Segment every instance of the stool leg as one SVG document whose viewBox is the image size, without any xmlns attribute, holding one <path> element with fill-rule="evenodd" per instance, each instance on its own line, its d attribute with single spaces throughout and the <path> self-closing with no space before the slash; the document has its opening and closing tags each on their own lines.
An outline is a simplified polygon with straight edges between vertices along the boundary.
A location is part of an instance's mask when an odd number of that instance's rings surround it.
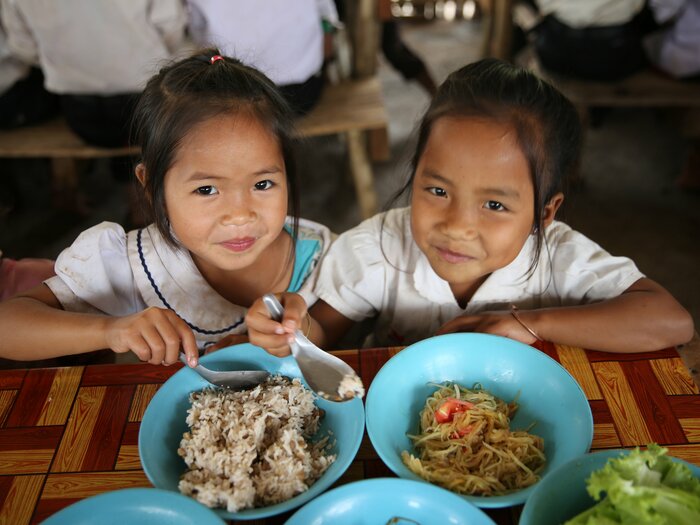
<svg viewBox="0 0 700 525">
<path fill-rule="evenodd" d="M 87 216 L 90 211 L 83 196 L 79 190 L 78 164 L 75 158 L 51 158 L 53 205 L 57 208 L 81 215 Z"/>
<path fill-rule="evenodd" d="M 390 150 L 388 132 L 387 128 L 368 130 L 369 153 L 372 161 L 386 161 L 390 160 Z"/>
<path fill-rule="evenodd" d="M 351 170 L 356 190 L 359 205 L 362 218 L 368 218 L 375 214 L 377 210 L 377 199 L 374 184 L 372 171 L 368 156 L 365 138 L 360 130 L 351 130 L 346 133 Z"/>
</svg>

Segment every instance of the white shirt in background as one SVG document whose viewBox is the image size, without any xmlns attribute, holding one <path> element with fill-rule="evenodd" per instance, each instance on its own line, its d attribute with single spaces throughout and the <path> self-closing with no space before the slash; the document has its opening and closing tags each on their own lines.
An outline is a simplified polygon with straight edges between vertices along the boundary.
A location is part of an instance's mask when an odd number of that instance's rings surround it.
<svg viewBox="0 0 700 525">
<path fill-rule="evenodd" d="M 534 0 L 542 16 L 552 14 L 560 21 L 573 28 L 579 28 L 595 26 L 603 26 L 620 25 L 628 22 L 638 13 L 642 10 L 645 0 Z"/>
<path fill-rule="evenodd" d="M 668 27 L 652 34 L 645 41 L 645 48 L 650 61 L 658 67 L 673 76 L 680 78 L 700 74 L 700 0 L 649 0 L 649 5 L 657 22 L 661 24 L 669 23 Z"/>
<path fill-rule="evenodd" d="M 243 62 L 260 70 L 278 85 L 300 84 L 306 81 L 321 70 L 323 62 L 323 37 L 322 18 L 334 23 L 338 20 L 333 0 L 266 0 L 262 1 L 240 0 L 188 0 L 190 32 L 193 40 L 197 45 L 217 47 L 223 54 L 237 58 Z"/>
<path fill-rule="evenodd" d="M 406 345 L 433 335 L 442 324 L 462 314 L 472 314 L 492 310 L 508 310 L 513 303 L 523 310 L 590 303 L 617 296 L 644 276 L 630 259 L 612 256 L 598 245 L 562 222 L 555 221 L 546 230 L 547 247 L 543 246 L 538 264 L 533 274 L 527 278 L 534 250 L 534 237 L 530 237 L 516 259 L 509 265 L 492 273 L 476 292 L 464 310 L 459 306 L 447 282 L 438 276 L 413 240 L 410 227 L 410 208 L 401 208 L 377 215 L 339 236 L 322 262 L 316 288 L 317 296 L 345 316 L 357 322 L 376 316 L 375 333 L 365 342 L 365 346 Z"/>
<path fill-rule="evenodd" d="M 2 17 L 7 33 L 8 43 L 13 52 L 26 61 L 40 66 L 43 71 L 47 90 L 60 94 L 85 94 L 108 95 L 139 92 L 151 76 L 185 44 L 186 12 L 181 0 L 1 0 Z"/>
<path fill-rule="evenodd" d="M 18 81 L 24 78 L 29 74 L 30 66 L 26 63 L 20 60 L 12 53 L 7 44 L 5 34 L 2 25 L 2 20 L 0 20 L 0 96 L 8 90 Z"/>
</svg>

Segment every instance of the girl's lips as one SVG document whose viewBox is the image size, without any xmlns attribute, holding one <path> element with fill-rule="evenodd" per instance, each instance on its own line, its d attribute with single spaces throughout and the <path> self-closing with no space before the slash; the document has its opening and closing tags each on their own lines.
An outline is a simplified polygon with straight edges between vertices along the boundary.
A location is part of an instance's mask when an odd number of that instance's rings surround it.
<svg viewBox="0 0 700 525">
<path fill-rule="evenodd" d="M 441 258 L 448 262 L 453 264 L 462 263 L 474 260 L 475 258 L 470 256 L 455 252 L 445 249 L 440 248 L 436 248 Z"/>
<path fill-rule="evenodd" d="M 223 247 L 229 250 L 236 252 L 242 252 L 248 250 L 256 241 L 256 239 L 252 237 L 248 237 L 244 238 L 236 239 L 231 239 L 220 243 Z"/>
</svg>

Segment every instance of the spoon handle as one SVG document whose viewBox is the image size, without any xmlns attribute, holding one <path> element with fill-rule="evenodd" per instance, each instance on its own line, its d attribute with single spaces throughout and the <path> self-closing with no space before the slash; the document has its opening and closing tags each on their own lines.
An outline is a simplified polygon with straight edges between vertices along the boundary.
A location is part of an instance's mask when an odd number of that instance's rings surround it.
<svg viewBox="0 0 700 525">
<path fill-rule="evenodd" d="M 281 304 L 276 297 L 272 294 L 265 294 L 262 299 L 270 314 L 272 319 L 276 321 L 281 321 L 284 313 L 284 309 Z"/>
</svg>

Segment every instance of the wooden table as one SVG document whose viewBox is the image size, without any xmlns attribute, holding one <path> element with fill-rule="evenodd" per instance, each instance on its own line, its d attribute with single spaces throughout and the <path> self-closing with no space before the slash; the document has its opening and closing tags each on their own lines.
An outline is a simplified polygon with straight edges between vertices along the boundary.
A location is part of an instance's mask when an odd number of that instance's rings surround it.
<svg viewBox="0 0 700 525">
<path fill-rule="evenodd" d="M 137 440 L 140 422 L 149 401 L 157 390 L 181 366 L 164 367 L 141 364 L 112 364 L 54 368 L 0 370 L 0 524 L 37 524 L 62 508 L 79 500 L 102 492 L 130 487 L 150 487 L 149 482 L 140 467 Z M 581 385 L 590 403 L 595 425 L 592 449 L 628 447 L 655 442 L 668 446 L 671 454 L 700 465 L 700 392 L 675 349 L 643 354 L 609 354 L 544 343 L 538 347 L 565 366 Z M 400 348 L 339 351 L 335 352 L 358 371 L 367 387 L 380 367 Z M 338 484 L 366 478 L 393 475 L 379 460 L 366 435 L 357 456 Z M 487 511 L 498 523 L 516 523 L 521 507 Z M 283 523 L 288 514 L 256 523 Z"/>
</svg>

